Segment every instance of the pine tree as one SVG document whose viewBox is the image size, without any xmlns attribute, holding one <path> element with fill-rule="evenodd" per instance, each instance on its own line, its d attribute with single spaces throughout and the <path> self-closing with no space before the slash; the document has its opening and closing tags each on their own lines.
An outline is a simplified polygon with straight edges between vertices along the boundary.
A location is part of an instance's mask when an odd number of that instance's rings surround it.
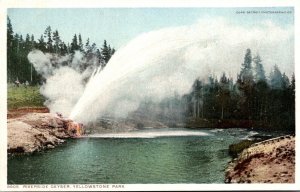
<svg viewBox="0 0 300 192">
<path fill-rule="evenodd" d="M 21 81 L 22 79 L 22 74 L 26 72 L 24 71 L 26 67 L 23 63 L 23 61 L 25 54 L 25 43 L 23 39 L 23 36 L 18 34 L 15 34 L 13 46 L 15 47 L 14 50 L 14 56 L 12 61 L 11 72 L 12 72 L 11 77 L 14 82 L 17 79 Z"/>
<path fill-rule="evenodd" d="M 36 45 L 36 43 L 34 39 L 34 35 L 31 35 L 31 41 L 30 39 L 31 43 L 31 49 L 34 49 Z"/>
<path fill-rule="evenodd" d="M 96 54 L 96 51 L 97 47 L 95 43 L 94 42 L 90 48 L 90 52 L 94 54 L 95 52 Z"/>
<path fill-rule="evenodd" d="M 93 53 L 93 45 L 95 48 L 95 44 L 90 45 L 89 38 L 88 38 L 86 43 L 85 46 L 85 50 L 86 56 L 91 57 Z"/>
<path fill-rule="evenodd" d="M 255 108 L 253 114 L 254 114 L 254 118 L 260 121 L 260 122 L 262 125 L 266 118 L 267 101 L 267 96 L 269 89 L 267 82 L 267 79 L 265 75 L 265 71 L 262 64 L 262 61 L 259 55 L 257 55 L 257 56 L 253 58 L 253 60 L 255 64 L 255 79 L 254 92 L 255 90 L 254 97 L 254 104 Z"/>
<path fill-rule="evenodd" d="M 282 79 L 282 88 L 284 89 L 288 89 L 290 85 L 290 82 L 288 76 L 284 73 L 283 72 Z"/>
<path fill-rule="evenodd" d="M 101 49 L 101 53 L 106 64 L 107 62 L 108 64 L 109 58 L 110 60 L 110 51 L 108 45 L 107 47 L 107 43 L 105 39 L 104 41 L 103 46 Z"/>
<path fill-rule="evenodd" d="M 295 77 L 294 72 L 291 79 L 291 83 L 289 87 L 288 99 L 287 106 L 289 106 L 288 111 L 289 109 L 289 115 L 288 113 L 289 119 L 289 123 L 291 124 L 287 127 L 291 130 L 294 131 L 295 129 Z"/>
<path fill-rule="evenodd" d="M 12 48 L 13 38 L 13 32 L 14 34 L 10 18 L 8 16 L 7 18 L 7 48 L 10 49 Z"/>
<path fill-rule="evenodd" d="M 48 52 L 52 52 L 53 50 L 53 42 L 51 34 L 52 34 L 51 29 L 51 28 L 52 27 L 48 26 L 45 31 L 44 34 L 44 39 L 45 37 L 47 41 L 46 42 L 46 49 Z"/>
<path fill-rule="evenodd" d="M 71 53 L 71 47 L 69 43 L 67 45 L 67 53 Z"/>
<path fill-rule="evenodd" d="M 12 25 L 9 17 L 7 17 L 7 74 L 7 81 L 10 82 L 14 80 L 11 78 L 13 75 L 13 57 L 14 57 L 13 50 L 13 44 L 14 40 L 13 31 Z"/>
<path fill-rule="evenodd" d="M 60 47 L 59 45 L 60 52 L 62 55 L 66 55 L 68 53 L 68 49 L 67 45 L 63 42 L 61 40 Z"/>
<path fill-rule="evenodd" d="M 198 79 L 196 79 L 192 87 L 193 88 L 192 95 L 192 101 L 191 99 L 192 105 L 192 111 L 191 109 L 194 118 L 196 118 L 200 117 L 200 113 L 202 118 L 203 114 L 203 82 Z"/>
<path fill-rule="evenodd" d="M 54 48 L 54 50 L 56 54 L 61 53 L 60 48 L 61 44 L 61 40 L 59 35 L 58 30 L 55 30 L 53 33 Z"/>
<path fill-rule="evenodd" d="M 109 57 L 111 57 L 111 54 L 112 50 L 109 44 L 108 47 Z"/>
<path fill-rule="evenodd" d="M 237 85 L 240 90 L 242 94 L 241 98 L 241 102 L 239 103 L 241 110 L 242 115 L 248 118 L 248 120 L 252 120 L 253 116 L 252 112 L 253 112 L 255 107 L 255 103 L 254 86 L 254 79 L 252 69 L 252 59 L 251 50 L 247 49 L 245 54 L 244 61 L 242 64 L 242 68 L 237 82 Z"/>
<path fill-rule="evenodd" d="M 252 63 L 252 59 L 251 50 L 249 49 L 247 49 L 246 52 L 244 59 L 244 63 L 242 63 L 241 78 L 242 82 L 248 83 L 252 83 L 253 81 Z"/>
<path fill-rule="evenodd" d="M 111 51 L 111 57 L 113 54 L 114 56 L 115 50 L 113 47 Z"/>
<path fill-rule="evenodd" d="M 220 85 L 217 97 L 219 102 L 221 106 L 221 119 L 224 119 L 224 111 L 228 104 L 230 99 L 229 82 L 229 80 L 226 76 L 225 71 L 220 79 Z"/>
<path fill-rule="evenodd" d="M 15 34 L 13 39 L 14 39 L 13 45 L 16 51 L 16 53 L 19 53 L 19 49 L 20 45 L 19 42 L 20 44 L 19 39 L 19 34 L 15 33 L 17 34 Z"/>
<path fill-rule="evenodd" d="M 88 38 L 85 45 L 85 52 L 86 52 L 90 49 L 89 38 Z"/>
<path fill-rule="evenodd" d="M 291 103 L 290 98 L 289 85 L 289 81 L 288 77 L 284 74 L 282 74 L 278 66 L 276 65 L 275 65 L 272 70 L 270 74 L 270 85 L 271 89 L 269 94 L 268 97 L 269 102 L 268 111 L 269 118 L 273 126 L 276 125 L 287 126 L 287 124 L 290 128 L 290 118 L 289 112 L 291 107 L 289 103 Z"/>
<path fill-rule="evenodd" d="M 73 53 L 77 50 L 79 49 L 77 38 L 77 35 L 75 34 L 72 40 L 71 46 L 70 50 L 71 48 L 71 53 Z"/>
<path fill-rule="evenodd" d="M 38 38 L 38 46 L 37 44 L 38 49 L 42 51 L 43 52 L 47 51 L 46 50 L 46 43 L 45 43 L 43 35 L 42 34 L 39 40 Z"/>
<path fill-rule="evenodd" d="M 29 52 L 31 48 L 31 44 L 30 35 L 28 34 L 26 34 L 25 42 L 25 46 L 26 50 L 29 50 Z"/>
<path fill-rule="evenodd" d="M 283 84 L 283 79 L 282 74 L 277 65 L 276 64 L 273 68 L 273 69 L 270 74 L 270 84 L 272 89 L 281 89 Z"/>
<path fill-rule="evenodd" d="M 96 50 L 96 55 L 98 62 L 99 65 L 103 67 L 104 67 L 103 64 L 104 64 L 103 59 L 101 53 L 99 49 Z"/>
<path fill-rule="evenodd" d="M 293 94 L 291 95 L 295 96 L 295 74 L 293 73 L 291 82 L 290 87 L 291 91 L 292 89 Z"/>
<path fill-rule="evenodd" d="M 253 60 L 255 64 L 255 82 L 262 81 L 266 81 L 266 78 L 264 69 L 262 63 L 262 61 L 259 55 L 257 55 L 257 56 L 253 58 Z"/>
<path fill-rule="evenodd" d="M 79 45 L 78 43 L 79 49 L 82 53 L 84 51 L 83 46 L 81 35 L 80 33 L 78 37 Z"/>
<path fill-rule="evenodd" d="M 20 46 L 24 45 L 23 44 L 24 40 L 22 35 L 18 36 L 21 38 L 19 38 Z"/>
</svg>

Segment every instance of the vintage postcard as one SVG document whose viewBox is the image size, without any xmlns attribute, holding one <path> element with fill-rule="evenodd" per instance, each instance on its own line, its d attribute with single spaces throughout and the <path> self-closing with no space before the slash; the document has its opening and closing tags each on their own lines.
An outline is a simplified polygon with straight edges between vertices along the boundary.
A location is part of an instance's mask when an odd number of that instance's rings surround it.
<svg viewBox="0 0 300 192">
<path fill-rule="evenodd" d="M 295 190 L 300 181 L 296 153 L 296 120 L 297 38 L 297 20 L 299 16 L 296 1 L 277 2 L 273 1 L 260 2 L 250 1 L 243 3 L 236 1 L 197 2 L 193 1 L 164 1 L 157 3 L 146 1 L 67 1 L 63 3 L 56 1 L 2 1 L 1 16 L 1 120 L 2 124 L 1 139 L 1 191 L 71 191 L 186 190 Z"/>
</svg>

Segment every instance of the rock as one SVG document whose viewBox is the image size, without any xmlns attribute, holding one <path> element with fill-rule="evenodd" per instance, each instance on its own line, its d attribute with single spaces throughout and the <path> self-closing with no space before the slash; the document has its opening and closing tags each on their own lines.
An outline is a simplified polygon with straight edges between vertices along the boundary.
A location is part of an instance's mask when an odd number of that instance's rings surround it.
<svg viewBox="0 0 300 192">
<path fill-rule="evenodd" d="M 231 182 L 231 178 L 226 178 L 225 183 L 230 183 Z"/>
<path fill-rule="evenodd" d="M 295 136 L 282 136 L 282 137 L 266 140 L 262 142 L 253 144 L 248 148 L 244 149 L 237 159 L 230 163 L 227 168 L 225 174 L 225 181 L 231 183 L 235 183 L 244 182 L 244 179 L 247 178 L 245 182 L 258 183 L 266 183 L 264 182 L 273 183 L 295 183 Z"/>
<path fill-rule="evenodd" d="M 48 144 L 47 147 L 48 149 L 52 149 L 56 147 L 55 146 L 50 144 Z"/>
<path fill-rule="evenodd" d="M 24 153 L 22 152 L 27 153 L 35 151 L 39 148 L 36 144 L 36 140 L 35 135 L 41 134 L 40 133 L 40 131 L 36 129 L 32 129 L 30 125 L 23 122 L 21 121 L 15 120 L 13 121 L 9 121 L 8 124 L 8 145 L 7 149 L 9 153 L 20 153 L 18 152 Z"/>
<path fill-rule="evenodd" d="M 74 123 L 73 121 L 64 119 L 57 116 L 53 114 L 47 113 L 29 113 L 19 117 L 7 120 L 7 125 L 8 135 L 7 150 L 9 154 L 14 153 L 30 153 L 41 150 L 46 149 L 51 149 L 60 144 L 64 142 L 64 140 L 73 136 L 67 126 L 70 122 Z M 79 130 L 82 131 L 82 129 Z"/>
</svg>

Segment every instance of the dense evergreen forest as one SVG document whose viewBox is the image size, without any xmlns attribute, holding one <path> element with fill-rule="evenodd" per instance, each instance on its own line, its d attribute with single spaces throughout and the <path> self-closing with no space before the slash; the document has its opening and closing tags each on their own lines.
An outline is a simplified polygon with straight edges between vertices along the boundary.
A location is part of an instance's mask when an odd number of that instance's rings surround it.
<svg viewBox="0 0 300 192">
<path fill-rule="evenodd" d="M 240 73 L 237 78 L 236 82 L 229 78 L 223 73 L 219 80 L 214 78 L 210 78 L 207 83 L 196 80 L 190 94 L 184 96 L 184 102 L 186 106 L 186 115 L 190 117 L 197 117 L 213 119 L 238 119 L 245 120 L 246 126 L 256 126 L 271 127 L 294 129 L 295 123 L 295 79 L 294 74 L 290 79 L 275 65 L 267 78 L 263 67 L 263 63 L 259 55 L 252 57 L 250 48 L 246 52 Z"/>
<path fill-rule="evenodd" d="M 157 119 L 168 122 L 170 127 L 175 122 L 184 122 L 185 126 L 196 127 L 250 127 L 288 130 L 294 132 L 295 130 L 295 76 L 289 77 L 276 66 L 275 64 L 270 74 L 266 74 L 263 65 L 263 59 L 258 55 L 252 56 L 251 49 L 247 49 L 241 66 L 241 70 L 236 79 L 228 78 L 225 71 L 221 77 L 210 76 L 208 79 L 197 78 L 194 82 L 189 93 L 181 96 L 175 92 L 174 97 L 164 99 L 164 100 L 157 104 L 149 99 L 142 103 L 136 113 L 142 114 L 148 118 Z M 60 38 L 58 30 L 52 30 L 49 25 L 37 41 L 33 35 L 26 34 L 25 40 L 22 35 L 13 32 L 13 28 L 10 20 L 8 17 L 7 26 L 7 80 L 9 83 L 18 80 L 21 82 L 29 81 L 32 85 L 42 83 L 42 79 L 37 73 L 29 62 L 27 58 L 28 53 L 34 49 L 38 49 L 44 52 L 60 55 L 74 54 L 76 50 L 80 51 L 85 54 L 86 58 L 97 57 L 98 61 L 96 65 L 105 67 L 111 57 L 115 51 L 105 40 L 101 48 L 97 48 L 96 43 L 91 43 L 87 38 L 85 45 L 80 34 L 75 34 L 71 43 L 66 43 Z"/>
<path fill-rule="evenodd" d="M 89 37 L 84 44 L 82 39 L 81 34 L 74 34 L 73 38 L 71 43 L 67 43 L 62 40 L 59 34 L 58 30 L 54 30 L 49 26 L 45 29 L 44 33 L 36 41 L 34 35 L 26 34 L 25 39 L 22 34 L 14 33 L 12 24 L 10 19 L 7 17 L 7 80 L 9 84 L 17 80 L 22 83 L 28 81 L 31 85 L 42 84 L 42 78 L 35 70 L 28 60 L 27 56 L 29 52 L 35 49 L 40 50 L 45 53 L 55 54 L 59 56 L 69 55 L 74 55 L 75 51 L 81 51 L 87 59 L 91 59 L 96 56 L 98 61 L 95 65 L 104 67 L 108 62 L 111 57 L 114 53 L 115 49 L 110 46 L 105 39 L 101 48 L 97 48 L 96 44 L 90 42 Z"/>
<path fill-rule="evenodd" d="M 293 74 L 291 79 L 275 65 L 268 77 L 265 73 L 262 60 L 259 55 L 253 57 L 250 49 L 247 49 L 241 66 L 241 70 L 235 82 L 232 78 L 227 77 L 225 71 L 220 78 L 211 76 L 207 79 L 196 79 L 191 87 L 191 92 L 182 96 L 175 93 L 174 97 L 168 98 L 157 104 L 150 100 L 146 101 L 140 106 L 139 110 L 148 116 L 155 119 L 160 119 L 169 123 L 169 126 L 176 125 L 174 122 L 183 122 L 183 126 L 194 127 L 246 127 L 275 129 L 280 130 L 295 131 L 295 77 Z"/>
</svg>

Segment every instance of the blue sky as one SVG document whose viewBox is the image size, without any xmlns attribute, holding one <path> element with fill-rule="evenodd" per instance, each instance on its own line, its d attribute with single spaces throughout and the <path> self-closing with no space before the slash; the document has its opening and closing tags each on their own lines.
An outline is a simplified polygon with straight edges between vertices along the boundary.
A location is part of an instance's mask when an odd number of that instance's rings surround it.
<svg viewBox="0 0 300 192">
<path fill-rule="evenodd" d="M 62 39 L 66 42 L 70 42 L 74 34 L 81 34 L 85 44 L 86 38 L 90 38 L 90 42 L 95 42 L 99 47 L 105 38 L 113 47 L 118 48 L 125 45 L 129 41 L 138 35 L 142 33 L 167 27 L 171 27 L 185 25 L 189 25 L 197 22 L 200 18 L 215 17 L 223 17 L 238 25 L 253 26 L 263 20 L 270 20 L 279 25 L 285 27 L 294 24 L 294 11 L 292 7 L 260 8 L 250 8 L 245 8 L 106 8 L 84 9 L 32 9 L 16 8 L 8 9 L 8 15 L 11 19 L 14 32 L 21 34 L 24 36 L 28 33 L 33 34 L 37 40 L 49 24 L 53 30 L 57 28 Z M 276 11 L 289 12 L 291 13 L 262 13 L 261 11 Z M 260 11 L 259 13 L 247 13 L 248 11 Z M 237 14 L 238 11 L 246 11 L 242 14 Z"/>
</svg>

